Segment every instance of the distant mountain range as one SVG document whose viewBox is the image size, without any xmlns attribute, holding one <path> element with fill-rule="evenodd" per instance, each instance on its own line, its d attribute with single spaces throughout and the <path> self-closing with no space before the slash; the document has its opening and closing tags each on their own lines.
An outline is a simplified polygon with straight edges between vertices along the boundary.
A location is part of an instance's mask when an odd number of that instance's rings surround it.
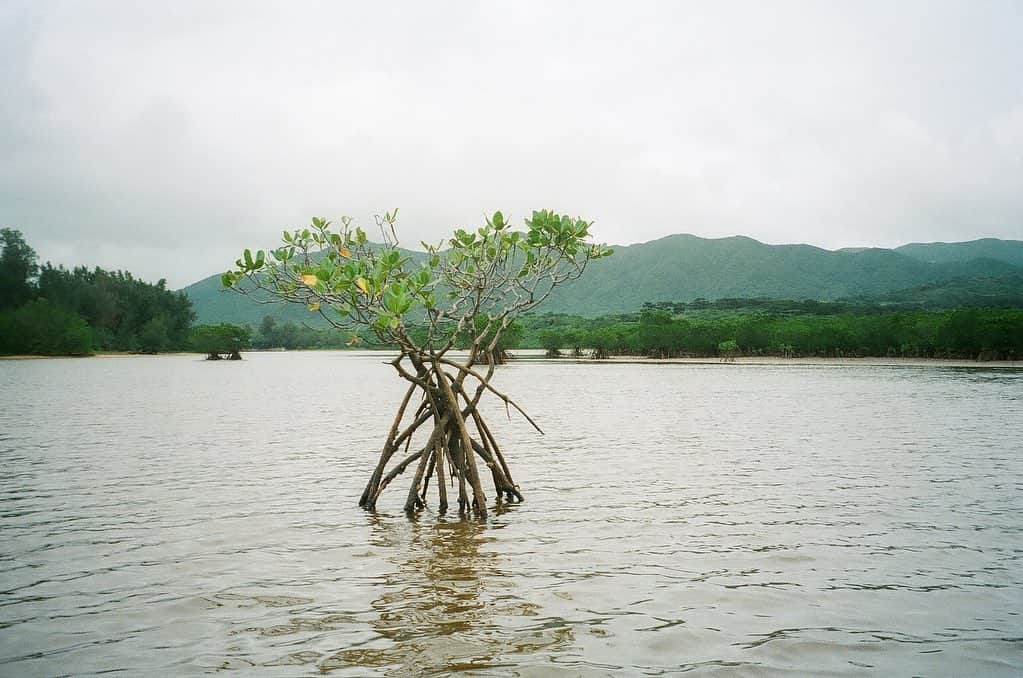
<svg viewBox="0 0 1023 678">
<path fill-rule="evenodd" d="M 645 302 L 754 297 L 831 300 L 852 298 L 905 303 L 918 299 L 922 305 L 984 305 L 984 299 L 1018 298 L 1023 288 L 1023 241 L 987 239 L 953 243 L 913 243 L 893 249 L 868 248 L 831 251 L 808 245 L 771 245 L 740 236 L 712 240 L 680 233 L 642 244 L 616 247 L 613 257 L 593 262 L 582 277 L 558 289 L 539 310 L 589 316 L 637 311 Z M 227 322 L 258 324 L 265 314 L 279 319 L 309 322 L 314 318 L 303 307 L 259 304 L 247 297 L 221 290 L 218 273 L 182 289 L 191 299 L 200 323 Z"/>
<path fill-rule="evenodd" d="M 991 259 L 1023 267 L 1023 241 L 1003 240 L 992 238 L 986 238 L 967 242 L 945 243 L 916 243 L 904 245 L 893 250 L 927 263 L 946 263 L 963 262 L 979 259 Z"/>
</svg>

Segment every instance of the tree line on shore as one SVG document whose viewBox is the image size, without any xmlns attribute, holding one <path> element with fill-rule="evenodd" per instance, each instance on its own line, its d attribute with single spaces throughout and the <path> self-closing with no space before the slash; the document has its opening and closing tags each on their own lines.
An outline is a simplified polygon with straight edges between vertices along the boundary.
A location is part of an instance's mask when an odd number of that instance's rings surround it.
<svg viewBox="0 0 1023 678">
<path fill-rule="evenodd" d="M 1023 360 L 1023 310 L 974 308 L 942 311 L 866 311 L 827 313 L 812 303 L 807 306 L 815 312 L 793 312 L 790 304 L 778 304 L 787 310 L 773 313 L 731 311 L 719 308 L 701 314 L 695 311 L 679 313 L 649 305 L 641 313 L 590 318 L 563 314 L 525 315 L 510 328 L 499 347 L 502 353 L 515 349 L 545 349 L 548 356 L 583 357 L 638 356 L 654 358 L 764 356 L 797 357 L 891 357 Z M 293 349 L 346 348 L 352 345 L 350 336 L 336 331 L 319 330 L 290 323 L 279 324 L 267 316 L 258 329 L 246 328 L 247 346 L 264 349 L 281 348 Z"/>
<path fill-rule="evenodd" d="M 195 316 L 188 295 L 167 289 L 163 279 L 154 284 L 138 279 L 129 272 L 79 266 L 69 269 L 48 263 L 39 266 L 36 254 L 18 231 L 4 228 L 0 235 L 0 355 L 89 355 L 99 351 L 146 353 L 177 351 L 198 351 L 212 355 L 238 356 L 238 351 L 249 346 L 250 328 L 229 325 L 193 326 Z"/>
<path fill-rule="evenodd" d="M 164 280 L 151 284 L 136 278 L 130 273 L 81 266 L 70 269 L 48 263 L 39 267 L 36 254 L 17 230 L 3 229 L 0 234 L 3 250 L 0 256 L 0 354 L 76 355 L 102 351 L 158 352 L 181 349 L 188 344 L 194 316 L 190 301 L 183 293 L 168 290 Z"/>
<path fill-rule="evenodd" d="M 896 310 L 863 302 L 760 299 L 723 299 L 646 304 L 640 313 L 589 318 L 564 314 L 534 314 L 521 317 L 501 338 L 500 353 L 517 348 L 544 348 L 549 356 L 721 357 L 726 359 L 740 355 L 840 357 L 862 356 L 1023 360 L 1023 310 L 1016 308 L 975 308 L 923 311 Z M 194 314 L 187 295 L 167 289 L 163 280 L 151 285 L 126 272 L 38 264 L 36 255 L 17 230 L 1 229 L 0 238 L 0 354 L 82 355 L 100 351 L 148 352 L 189 351 L 230 356 L 247 349 L 339 349 L 366 346 L 337 329 L 319 329 L 266 316 L 258 327 L 228 324 L 193 326 Z"/>
<path fill-rule="evenodd" d="M 897 357 L 1002 360 L 1023 359 L 1023 310 L 977 308 L 942 311 L 782 315 L 776 314 L 722 314 L 706 316 L 676 315 L 670 311 L 648 308 L 637 315 L 586 319 L 573 316 L 537 316 L 528 320 L 527 341 L 545 349 L 548 355 L 587 355 L 598 358 L 619 355 L 659 358 L 692 357 L 732 358 L 738 355 L 800 357 Z"/>
<path fill-rule="evenodd" d="M 4 228 L 0 235 L 0 355 L 88 355 L 99 351 L 147 353 L 194 351 L 212 356 L 237 357 L 240 351 L 251 348 L 344 348 L 350 337 L 338 331 L 319 330 L 293 323 L 279 323 L 269 315 L 258 328 L 225 323 L 194 326 L 195 317 L 190 300 L 184 293 L 168 290 L 164 279 L 152 284 L 139 279 L 129 272 L 79 266 L 69 269 L 48 263 L 39 265 L 36 253 L 19 231 Z"/>
</svg>

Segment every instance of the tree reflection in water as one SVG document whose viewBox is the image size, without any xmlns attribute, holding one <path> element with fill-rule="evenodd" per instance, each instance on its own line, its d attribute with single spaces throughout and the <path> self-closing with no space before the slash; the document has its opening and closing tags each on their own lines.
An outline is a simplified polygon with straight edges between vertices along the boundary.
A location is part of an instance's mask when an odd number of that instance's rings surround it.
<svg viewBox="0 0 1023 678">
<path fill-rule="evenodd" d="M 381 595 L 372 603 L 380 615 L 372 624 L 381 637 L 365 647 L 342 650 L 320 662 L 321 671 L 363 669 L 390 675 L 426 675 L 520 665 L 527 655 L 547 650 L 562 651 L 572 642 L 572 630 L 566 626 L 548 628 L 534 618 L 539 607 L 515 595 L 515 577 L 500 570 L 499 555 L 485 546 L 495 541 L 485 523 L 469 521 L 399 523 L 373 517 L 372 545 L 394 553 L 397 570 L 386 576 Z"/>
</svg>

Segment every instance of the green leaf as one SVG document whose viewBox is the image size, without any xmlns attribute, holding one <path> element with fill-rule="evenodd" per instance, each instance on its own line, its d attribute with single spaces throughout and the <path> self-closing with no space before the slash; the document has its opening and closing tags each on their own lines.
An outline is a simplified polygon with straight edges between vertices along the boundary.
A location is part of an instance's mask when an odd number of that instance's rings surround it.
<svg viewBox="0 0 1023 678">
<path fill-rule="evenodd" d="M 323 259 L 321 262 L 315 273 L 318 279 L 328 281 L 335 275 L 336 267 L 331 259 Z"/>
</svg>

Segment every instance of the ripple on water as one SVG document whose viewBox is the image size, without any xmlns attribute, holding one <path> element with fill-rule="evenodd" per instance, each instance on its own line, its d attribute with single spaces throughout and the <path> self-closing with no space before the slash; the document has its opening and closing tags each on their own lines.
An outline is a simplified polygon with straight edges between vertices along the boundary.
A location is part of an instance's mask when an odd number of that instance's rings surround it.
<svg viewBox="0 0 1023 678">
<path fill-rule="evenodd" d="M 253 354 L 243 363 L 207 363 L 187 355 L 74 361 L 0 361 L 0 540 L 0 674 L 191 674 L 237 670 L 268 675 L 445 675 L 663 675 L 1018 675 L 1023 672 L 1023 525 L 1023 460 L 1018 453 L 1023 434 L 1023 373 L 1013 370 L 873 367 L 616 365 L 520 363 L 501 368 L 497 378 L 544 426 L 542 438 L 491 402 L 488 413 L 528 500 L 495 510 L 487 525 L 438 517 L 429 509 L 415 522 L 400 514 L 401 488 L 383 495 L 381 515 L 371 516 L 354 507 L 402 389 L 380 357 L 368 353 Z"/>
</svg>

